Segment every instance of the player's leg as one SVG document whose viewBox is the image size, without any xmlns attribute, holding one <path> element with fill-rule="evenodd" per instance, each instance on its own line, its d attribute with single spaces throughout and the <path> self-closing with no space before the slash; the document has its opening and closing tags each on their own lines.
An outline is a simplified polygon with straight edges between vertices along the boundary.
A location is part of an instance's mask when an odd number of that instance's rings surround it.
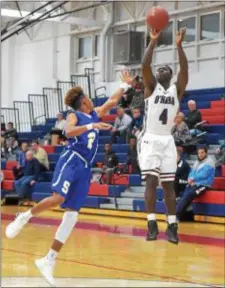
<svg viewBox="0 0 225 288">
<path fill-rule="evenodd" d="M 146 139 L 145 135 L 139 144 L 140 150 L 138 154 L 139 158 L 139 164 L 141 169 L 141 173 L 143 177 L 145 177 L 146 181 L 145 198 L 145 203 L 147 215 L 147 224 L 148 230 L 146 240 L 156 240 L 158 233 L 158 228 L 155 215 L 156 197 L 156 189 L 158 184 L 159 172 L 160 162 L 161 164 L 160 157 L 160 151 L 156 151 L 153 139 Z"/>
<path fill-rule="evenodd" d="M 54 240 L 50 249 L 46 256 L 42 258 L 35 261 L 37 267 L 48 282 L 53 286 L 55 282 L 53 277 L 53 273 L 56 259 L 59 252 L 69 237 L 78 219 L 78 213 L 81 207 L 83 206 L 89 190 L 90 185 L 91 173 L 89 169 L 86 168 L 82 170 L 76 171 L 76 174 L 79 175 L 79 180 L 78 178 L 68 187 L 68 191 L 66 191 L 66 195 L 65 200 L 62 204 L 61 207 L 66 209 L 65 213 L 64 213 L 62 221 L 56 232 Z"/>
<path fill-rule="evenodd" d="M 177 244 L 179 240 L 178 237 L 177 233 L 178 227 L 176 215 L 176 197 L 174 189 L 174 184 L 176 169 L 177 169 L 176 156 L 177 151 L 173 140 L 172 140 L 170 141 L 169 141 L 164 151 L 161 169 L 161 173 L 160 176 L 161 182 L 164 192 L 165 204 L 166 204 L 168 216 L 167 217 L 168 225 L 167 229 L 168 241 Z"/>
</svg>

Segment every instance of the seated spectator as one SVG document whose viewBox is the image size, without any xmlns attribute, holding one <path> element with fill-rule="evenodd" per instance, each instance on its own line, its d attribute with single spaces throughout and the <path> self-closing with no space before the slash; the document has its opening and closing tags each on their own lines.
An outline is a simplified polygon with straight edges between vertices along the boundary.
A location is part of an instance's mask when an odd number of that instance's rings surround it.
<svg viewBox="0 0 225 288">
<path fill-rule="evenodd" d="M 177 167 L 174 184 L 174 188 L 176 196 L 176 200 L 180 198 L 180 193 L 184 191 L 187 185 L 187 181 L 190 170 L 190 166 L 189 165 L 181 156 L 181 152 L 177 149 Z"/>
<path fill-rule="evenodd" d="M 216 156 L 216 167 L 218 167 L 222 165 L 225 165 L 225 140 L 220 140 L 220 146 L 221 147 L 217 148 L 215 158 Z"/>
<path fill-rule="evenodd" d="M 19 198 L 23 199 L 27 197 L 30 190 L 31 186 L 33 186 L 38 179 L 38 177 L 40 173 L 40 165 L 37 159 L 35 159 L 32 152 L 30 151 L 29 150 L 26 154 L 26 159 L 24 167 L 22 169 L 22 177 L 18 180 L 15 181 L 15 188 L 17 195 L 18 193 Z"/>
<path fill-rule="evenodd" d="M 106 142 L 104 149 L 105 147 L 105 152 L 103 162 L 102 161 L 103 166 L 103 170 L 106 174 L 106 180 L 107 184 L 111 184 L 112 182 L 112 178 L 114 171 L 118 164 L 118 158 L 116 154 L 112 151 L 112 147 L 111 144 L 107 143 Z"/>
<path fill-rule="evenodd" d="M 129 140 L 129 145 L 127 155 L 127 165 L 130 166 L 131 166 L 131 173 L 134 174 L 138 174 L 140 173 L 140 169 L 138 163 L 137 157 L 137 153 L 136 138 L 135 137 L 131 137 Z"/>
<path fill-rule="evenodd" d="M 2 147 L 2 151 L 4 154 L 13 153 L 14 151 L 18 146 L 18 137 L 16 129 L 13 127 L 13 123 L 11 122 L 10 121 L 7 125 L 7 129 L 6 130 L 1 136 Z"/>
<path fill-rule="evenodd" d="M 21 149 L 17 154 L 17 159 L 18 165 L 12 168 L 13 172 L 13 173 L 16 180 L 20 178 L 22 175 L 22 168 L 24 167 L 26 160 L 26 153 L 28 150 L 28 144 L 25 142 L 24 141 L 21 145 Z"/>
<path fill-rule="evenodd" d="M 48 156 L 46 152 L 43 148 L 41 148 L 38 141 L 33 141 L 32 144 L 32 149 L 34 153 L 34 157 L 39 161 L 40 165 L 40 170 L 43 172 L 45 172 L 49 170 L 49 165 Z"/>
<path fill-rule="evenodd" d="M 56 120 L 55 125 L 52 129 L 50 133 L 51 135 L 51 144 L 55 146 L 56 145 L 58 145 L 59 141 L 59 139 L 63 139 L 66 137 L 61 133 L 63 132 L 66 121 L 63 117 L 63 115 L 62 113 L 58 113 L 57 116 L 57 122 Z"/>
<path fill-rule="evenodd" d="M 123 143 L 127 142 L 126 141 L 127 131 L 130 126 L 132 119 L 130 116 L 125 113 L 123 108 L 119 107 L 117 110 L 117 116 L 115 120 L 114 127 L 112 130 L 112 134 L 111 139 L 112 143 L 117 143 L 117 136 L 121 138 Z"/>
<path fill-rule="evenodd" d="M 173 127 L 171 132 L 174 138 L 174 140 L 177 146 L 181 146 L 189 140 L 191 139 L 191 137 L 188 126 L 187 125 L 184 121 L 185 116 L 184 115 L 182 112 L 179 112 L 176 117 L 175 120 L 175 124 Z"/>
<path fill-rule="evenodd" d="M 188 184 L 178 204 L 177 209 L 177 214 L 178 218 L 180 218 L 185 210 L 193 200 L 207 191 L 212 186 L 215 174 L 215 166 L 214 161 L 210 158 L 208 156 L 208 152 L 206 147 L 202 147 L 200 146 L 197 151 L 198 157 L 191 170 L 188 177 Z"/>
<path fill-rule="evenodd" d="M 137 137 L 138 137 L 139 134 L 142 128 L 143 122 L 143 114 L 142 116 L 140 108 L 133 108 L 132 111 L 132 118 L 133 118 L 130 129 L 131 130 L 131 134 Z"/>
<path fill-rule="evenodd" d="M 198 134 L 202 132 L 198 129 L 195 128 L 196 124 L 200 123 L 202 120 L 200 111 L 196 108 L 196 102 L 194 100 L 190 100 L 189 102 L 188 100 L 188 105 L 189 111 L 186 116 L 185 121 L 188 126 L 190 133 L 192 136 L 196 136 Z"/>
</svg>

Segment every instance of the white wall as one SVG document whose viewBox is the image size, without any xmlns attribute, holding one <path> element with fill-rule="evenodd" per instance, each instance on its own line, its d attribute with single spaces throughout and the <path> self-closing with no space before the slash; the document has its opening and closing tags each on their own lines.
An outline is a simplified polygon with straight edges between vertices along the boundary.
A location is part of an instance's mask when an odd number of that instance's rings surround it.
<svg viewBox="0 0 225 288">
<path fill-rule="evenodd" d="M 2 44 L 2 85 L 1 89 L 2 95 L 2 104 L 5 106 L 12 106 L 12 100 L 26 100 L 29 93 L 37 94 L 42 93 L 42 87 L 56 87 L 56 80 L 70 81 L 70 37 L 68 34 L 70 30 L 70 25 L 67 24 L 45 23 L 40 27 L 36 27 L 38 30 L 36 35 L 33 40 L 30 40 L 25 33 L 21 34 L 18 36 L 14 36 Z"/>
</svg>

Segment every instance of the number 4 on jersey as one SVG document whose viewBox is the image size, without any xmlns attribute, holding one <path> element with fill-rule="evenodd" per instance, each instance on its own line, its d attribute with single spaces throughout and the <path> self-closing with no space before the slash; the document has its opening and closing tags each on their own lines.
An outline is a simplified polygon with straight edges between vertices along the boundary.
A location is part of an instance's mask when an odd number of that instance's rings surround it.
<svg viewBox="0 0 225 288">
<path fill-rule="evenodd" d="M 162 123 L 162 125 L 166 125 L 167 124 L 168 116 L 168 109 L 167 108 L 163 110 L 159 118 L 159 121 L 163 122 Z"/>
</svg>

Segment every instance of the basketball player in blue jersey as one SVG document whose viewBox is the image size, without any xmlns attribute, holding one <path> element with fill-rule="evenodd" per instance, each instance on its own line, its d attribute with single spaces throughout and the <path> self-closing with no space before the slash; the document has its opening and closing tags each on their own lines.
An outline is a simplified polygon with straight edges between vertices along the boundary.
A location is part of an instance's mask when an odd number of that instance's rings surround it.
<svg viewBox="0 0 225 288">
<path fill-rule="evenodd" d="M 78 212 L 84 203 L 90 187 L 91 169 L 98 147 L 99 130 L 110 130 L 112 125 L 100 122 L 100 118 L 106 114 L 112 108 L 116 105 L 126 90 L 130 88 L 134 81 L 126 70 L 121 75 L 122 83 L 120 87 L 108 101 L 100 107 L 94 108 L 91 99 L 86 95 L 80 87 L 76 87 L 69 90 L 65 98 L 65 104 L 72 108 L 68 113 L 65 129 L 65 134 L 68 139 L 68 145 L 65 150 L 61 155 L 56 166 L 52 183 L 52 187 L 53 195 L 44 199 L 34 207 L 28 211 L 20 214 L 12 223 L 7 226 L 6 231 L 6 236 L 11 239 L 15 237 L 28 222 L 31 218 L 48 209 L 60 204 L 62 208 L 67 209 L 64 213 L 62 221 L 56 232 L 54 241 L 50 250 L 44 258 L 35 261 L 36 266 L 50 285 L 55 286 L 55 281 L 53 277 L 53 272 L 57 255 L 71 233 L 78 218 Z"/>
</svg>

